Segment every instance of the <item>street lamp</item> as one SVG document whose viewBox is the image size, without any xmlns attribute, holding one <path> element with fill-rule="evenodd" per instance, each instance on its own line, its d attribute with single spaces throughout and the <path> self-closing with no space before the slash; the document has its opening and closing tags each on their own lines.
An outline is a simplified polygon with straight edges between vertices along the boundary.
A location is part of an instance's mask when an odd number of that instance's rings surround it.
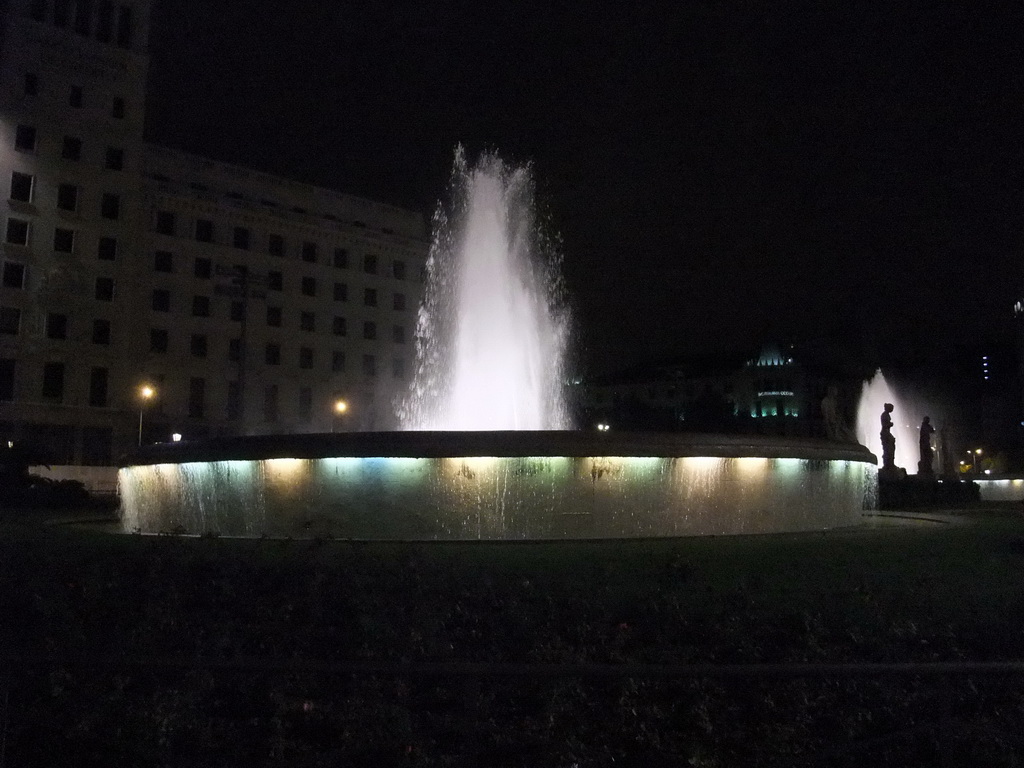
<svg viewBox="0 0 1024 768">
<path fill-rule="evenodd" d="M 336 399 L 333 408 L 334 414 L 334 418 L 332 418 L 331 427 L 332 434 L 335 431 L 336 423 L 348 411 L 348 403 L 343 399 Z"/>
<path fill-rule="evenodd" d="M 155 388 L 148 384 L 143 384 L 139 390 L 140 403 L 138 431 L 138 446 L 142 447 L 143 419 L 144 410 L 148 402 L 155 396 L 156 392 Z"/>
</svg>

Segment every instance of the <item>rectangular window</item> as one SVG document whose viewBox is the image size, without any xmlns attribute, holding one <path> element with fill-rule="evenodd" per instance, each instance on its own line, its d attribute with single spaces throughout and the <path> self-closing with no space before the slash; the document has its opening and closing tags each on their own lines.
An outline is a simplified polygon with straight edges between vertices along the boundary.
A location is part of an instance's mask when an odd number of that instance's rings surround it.
<svg viewBox="0 0 1024 768">
<path fill-rule="evenodd" d="M 82 141 L 79 137 L 64 136 L 61 155 L 62 159 L 75 161 L 79 161 L 81 157 L 82 145 Z"/>
<path fill-rule="evenodd" d="M 371 321 L 365 321 L 363 325 L 363 338 L 367 340 L 376 340 L 376 323 Z"/>
<path fill-rule="evenodd" d="M 76 211 L 78 204 L 78 195 L 79 189 L 76 185 L 70 184 L 61 184 L 58 186 L 57 203 L 57 208 L 62 210 L 71 211 Z"/>
<path fill-rule="evenodd" d="M 300 329 L 304 331 L 315 331 L 315 313 L 303 311 L 300 315 Z"/>
<path fill-rule="evenodd" d="M 377 307 L 377 290 L 373 288 L 366 288 L 364 291 L 364 305 L 370 307 Z"/>
<path fill-rule="evenodd" d="M 317 260 L 317 243 L 307 241 L 303 243 L 302 247 L 301 256 L 302 260 L 309 263 L 315 263 Z"/>
<path fill-rule="evenodd" d="M 175 216 L 174 212 L 168 211 L 156 211 L 155 228 L 157 233 L 172 236 L 175 234 Z"/>
<path fill-rule="evenodd" d="M 110 43 L 113 37 L 114 17 L 114 3 L 110 0 L 101 0 L 98 11 L 95 35 L 96 39 L 105 43 Z"/>
<path fill-rule="evenodd" d="M 347 301 L 347 284 L 343 283 L 335 282 L 333 289 L 333 300 L 341 302 Z"/>
<path fill-rule="evenodd" d="M 190 354 L 195 357 L 203 358 L 207 357 L 208 347 L 207 337 L 202 334 L 190 334 Z"/>
<path fill-rule="evenodd" d="M 101 301 L 110 302 L 114 300 L 115 286 L 115 282 L 113 278 L 107 277 L 97 277 L 95 283 L 95 299 Z"/>
<path fill-rule="evenodd" d="M 377 274 L 378 268 L 378 258 L 376 255 L 368 254 L 364 256 L 363 265 L 363 271 L 368 274 Z"/>
<path fill-rule="evenodd" d="M 238 381 L 229 381 L 228 385 L 226 407 L 226 418 L 230 420 L 236 420 L 241 418 L 241 387 Z"/>
<path fill-rule="evenodd" d="M 5 288 L 24 289 L 26 280 L 26 268 L 24 264 L 10 261 L 6 261 L 3 265 L 2 277 L 0 275 L 0 285 Z"/>
<path fill-rule="evenodd" d="M 399 344 L 405 344 L 405 335 L 403 326 L 396 325 L 392 327 L 392 339 L 394 343 Z"/>
<path fill-rule="evenodd" d="M 298 405 L 298 415 L 301 421 L 309 421 L 312 413 L 312 389 L 309 387 L 301 387 L 299 390 Z"/>
<path fill-rule="evenodd" d="M 245 313 L 245 306 L 243 302 L 235 301 L 230 304 L 229 317 L 232 322 L 240 322 L 244 319 Z"/>
<path fill-rule="evenodd" d="M 14 245 L 28 245 L 29 239 L 29 223 L 28 221 L 11 217 L 8 220 L 6 229 L 5 242 Z"/>
<path fill-rule="evenodd" d="M 63 340 L 67 338 L 68 328 L 68 319 L 67 315 L 59 313 L 48 313 L 46 317 L 46 334 L 47 338 L 59 340 Z"/>
<path fill-rule="evenodd" d="M 111 337 L 111 324 L 109 320 L 105 319 L 95 319 L 93 322 L 92 339 L 92 343 L 100 345 L 109 345 Z"/>
<path fill-rule="evenodd" d="M 313 369 L 313 349 L 306 347 L 301 347 L 299 351 L 299 365 L 300 369 Z"/>
<path fill-rule="evenodd" d="M 283 236 L 276 234 L 270 234 L 268 240 L 268 251 L 270 255 L 281 257 L 285 256 L 285 246 Z"/>
<path fill-rule="evenodd" d="M 396 379 L 405 379 L 405 363 L 404 359 L 398 358 L 394 358 L 392 361 L 392 376 Z"/>
<path fill-rule="evenodd" d="M 242 346 L 242 340 L 239 338 L 229 338 L 228 353 L 228 358 L 230 362 L 238 362 L 241 360 Z"/>
<path fill-rule="evenodd" d="M 282 323 L 282 308 L 277 306 L 268 306 L 266 313 L 266 322 L 268 326 L 275 327 L 281 327 Z"/>
<path fill-rule="evenodd" d="M 393 296 L 393 309 L 397 311 L 404 311 L 406 308 L 406 302 L 405 295 L 401 293 L 395 293 Z"/>
<path fill-rule="evenodd" d="M 15 150 L 26 152 L 34 152 L 36 148 L 37 134 L 36 126 L 24 125 L 18 125 L 16 129 L 15 146 Z"/>
<path fill-rule="evenodd" d="M 210 299 L 208 296 L 198 295 L 194 295 L 192 303 L 192 316 L 197 317 L 210 317 Z"/>
<path fill-rule="evenodd" d="M 63 253 L 74 253 L 75 234 L 74 230 L 57 227 L 54 232 L 54 236 L 53 251 Z"/>
<path fill-rule="evenodd" d="M 188 416 L 191 418 L 203 418 L 205 409 L 205 379 L 198 377 L 191 377 L 189 383 Z"/>
<path fill-rule="evenodd" d="M 81 108 L 83 103 L 83 92 L 81 87 L 73 84 L 70 88 L 69 97 L 69 105 L 74 108 Z"/>
<path fill-rule="evenodd" d="M 102 196 L 101 203 L 101 216 L 106 219 L 115 220 L 119 219 L 120 207 L 120 196 L 116 194 L 104 192 Z"/>
<path fill-rule="evenodd" d="M 69 23 L 71 3 L 71 0 L 54 0 L 53 21 L 54 26 L 59 27 L 65 27 Z"/>
<path fill-rule="evenodd" d="M 108 369 L 100 367 L 93 367 L 90 372 L 89 395 L 89 405 L 93 407 L 106 407 L 108 400 Z"/>
<path fill-rule="evenodd" d="M 17 335 L 20 330 L 21 309 L 12 307 L 0 307 L 0 334 L 13 335 Z"/>
<path fill-rule="evenodd" d="M 264 390 L 263 417 L 265 422 L 276 422 L 278 418 L 278 385 L 271 384 L 266 386 Z"/>
<path fill-rule="evenodd" d="M 332 331 L 335 336 L 346 336 L 347 332 L 347 327 L 346 318 L 341 316 L 334 316 L 332 324 Z"/>
<path fill-rule="evenodd" d="M 41 393 L 43 398 L 51 400 L 62 400 L 64 392 L 64 364 L 57 362 L 44 363 L 43 370 L 43 376 Z"/>
<path fill-rule="evenodd" d="M 80 35 L 88 37 L 91 31 L 93 0 L 77 0 L 76 5 L 76 11 L 74 27 L 76 33 Z"/>
<path fill-rule="evenodd" d="M 394 278 L 398 280 L 405 280 L 406 276 L 406 266 L 403 260 L 394 260 L 392 263 L 392 273 Z"/>
<path fill-rule="evenodd" d="M 38 95 L 38 77 L 36 73 L 32 72 L 27 72 L 24 74 L 23 89 L 23 95 L 31 97 Z"/>
<path fill-rule="evenodd" d="M 166 251 L 156 251 L 154 255 L 154 271 L 160 272 L 171 273 L 173 272 L 173 253 Z"/>
<path fill-rule="evenodd" d="M 47 3 L 46 0 L 32 0 L 30 4 L 30 9 L 29 14 L 31 19 L 38 22 L 44 22 L 46 18 Z"/>
<path fill-rule="evenodd" d="M 105 158 L 105 168 L 109 170 L 114 170 L 118 171 L 123 170 L 124 158 L 123 148 L 107 147 Z"/>
<path fill-rule="evenodd" d="M 122 5 L 118 9 L 117 24 L 116 43 L 119 47 L 127 49 L 131 47 L 132 29 L 132 15 L 131 8 Z"/>
<path fill-rule="evenodd" d="M 196 241 L 209 243 L 213 241 L 213 223 L 211 220 L 197 219 L 195 226 L 195 237 Z"/>
<path fill-rule="evenodd" d="M 372 355 L 362 355 L 362 373 L 366 376 L 372 377 L 376 375 L 376 370 L 375 357 Z"/>
<path fill-rule="evenodd" d="M 169 338 L 168 331 L 164 329 L 151 328 L 150 331 L 150 352 L 161 354 L 167 353 L 169 344 Z"/>
<path fill-rule="evenodd" d="M 112 103 L 111 116 L 116 119 L 124 119 L 126 112 L 126 103 L 124 97 L 114 97 Z"/>
<path fill-rule="evenodd" d="M 332 372 L 336 373 L 345 371 L 345 365 L 346 357 L 344 351 L 334 350 L 332 354 Z"/>
<path fill-rule="evenodd" d="M 267 274 L 267 286 L 268 290 L 283 291 L 283 275 L 281 271 L 270 270 Z"/>
<path fill-rule="evenodd" d="M 163 289 L 157 289 L 152 291 L 152 299 L 151 306 L 154 311 L 166 312 L 170 312 L 170 291 Z"/>
<path fill-rule="evenodd" d="M 248 250 L 250 246 L 250 229 L 243 227 L 235 227 L 233 231 L 233 246 L 238 249 Z"/>
<path fill-rule="evenodd" d="M 193 272 L 195 278 L 202 279 L 210 279 L 212 274 L 212 263 L 209 258 L 195 257 Z"/>
<path fill-rule="evenodd" d="M 280 345 L 275 343 L 267 343 L 265 349 L 265 361 L 267 365 L 280 365 Z"/>
<path fill-rule="evenodd" d="M 34 176 L 14 171 L 12 174 L 10 190 L 10 199 L 16 201 L 28 203 L 32 202 L 34 185 Z"/>
<path fill-rule="evenodd" d="M 15 367 L 15 359 L 0 359 L 0 401 L 13 401 L 14 397 Z"/>
<path fill-rule="evenodd" d="M 316 281 L 314 277 L 302 277 L 301 286 L 301 294 L 308 296 L 316 296 Z"/>
<path fill-rule="evenodd" d="M 336 268 L 347 268 L 348 264 L 348 251 L 343 248 L 335 248 L 333 256 L 333 266 Z"/>
<path fill-rule="evenodd" d="M 98 241 L 97 254 L 97 258 L 101 260 L 115 260 L 117 249 L 117 242 L 116 238 L 110 237 L 100 237 Z"/>
</svg>

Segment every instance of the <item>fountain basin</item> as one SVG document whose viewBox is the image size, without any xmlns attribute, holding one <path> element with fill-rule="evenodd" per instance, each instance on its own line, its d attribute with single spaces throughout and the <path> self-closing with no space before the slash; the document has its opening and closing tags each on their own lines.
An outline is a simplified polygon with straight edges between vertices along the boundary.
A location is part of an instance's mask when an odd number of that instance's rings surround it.
<svg viewBox="0 0 1024 768">
<path fill-rule="evenodd" d="M 410 432 L 239 437 L 148 446 L 126 460 L 118 475 L 125 531 L 208 533 L 248 536 L 327 536 L 363 539 L 491 539 L 627 538 L 820 530 L 856 524 L 877 494 L 876 458 L 863 446 L 812 440 L 740 436 L 523 431 L 495 432 Z"/>
</svg>

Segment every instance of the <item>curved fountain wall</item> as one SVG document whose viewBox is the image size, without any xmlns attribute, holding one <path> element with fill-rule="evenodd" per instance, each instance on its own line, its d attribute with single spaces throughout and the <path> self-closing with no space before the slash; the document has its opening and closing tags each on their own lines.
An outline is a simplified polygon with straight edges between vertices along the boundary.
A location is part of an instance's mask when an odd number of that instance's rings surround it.
<svg viewBox="0 0 1024 768">
<path fill-rule="evenodd" d="M 541 539 L 681 536 L 820 530 L 856 524 L 876 493 L 875 457 L 862 447 L 809 440 L 784 440 L 744 437 L 552 432 L 407 432 L 254 437 L 149 446 L 118 473 L 125 531 L 208 533 L 247 536 L 326 536 L 363 539 Z"/>
</svg>

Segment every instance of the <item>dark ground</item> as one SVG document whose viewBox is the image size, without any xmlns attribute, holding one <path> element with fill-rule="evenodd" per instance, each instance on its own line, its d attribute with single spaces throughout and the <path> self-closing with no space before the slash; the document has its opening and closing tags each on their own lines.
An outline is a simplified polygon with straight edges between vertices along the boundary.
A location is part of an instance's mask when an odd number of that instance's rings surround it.
<svg viewBox="0 0 1024 768">
<path fill-rule="evenodd" d="M 1023 667 L 1004 674 L 907 674 L 907 667 L 836 669 L 835 664 L 1017 661 L 1024 658 L 1024 520 L 1015 508 L 989 506 L 960 515 L 972 524 L 866 528 L 822 534 L 657 540 L 538 543 L 369 543 L 118 536 L 78 526 L 41 525 L 39 515 L 0 514 L 0 766 L 451 765 L 483 766 L 1018 765 L 1024 757 Z M 801 675 L 744 665 L 808 664 Z"/>
</svg>

